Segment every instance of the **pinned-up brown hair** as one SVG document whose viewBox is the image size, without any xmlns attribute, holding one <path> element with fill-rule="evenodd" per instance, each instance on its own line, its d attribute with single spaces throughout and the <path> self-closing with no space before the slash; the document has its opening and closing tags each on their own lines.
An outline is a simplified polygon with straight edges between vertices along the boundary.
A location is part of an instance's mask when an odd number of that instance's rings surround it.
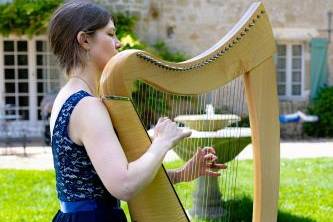
<svg viewBox="0 0 333 222">
<path fill-rule="evenodd" d="M 77 40 L 77 35 L 81 30 L 89 35 L 93 35 L 97 30 L 106 26 L 112 19 L 111 14 L 104 8 L 88 1 L 71 1 L 64 4 L 55 11 L 49 25 L 48 37 L 52 50 L 56 57 L 62 68 L 64 68 L 67 75 L 74 67 L 84 67 L 85 57 L 86 59 L 86 53 Z"/>
</svg>

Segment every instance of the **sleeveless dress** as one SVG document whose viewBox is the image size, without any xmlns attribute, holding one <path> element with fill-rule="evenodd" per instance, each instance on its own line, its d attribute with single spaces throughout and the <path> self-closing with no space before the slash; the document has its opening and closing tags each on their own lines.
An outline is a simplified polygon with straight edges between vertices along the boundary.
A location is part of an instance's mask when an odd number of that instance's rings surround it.
<svg viewBox="0 0 333 222">
<path fill-rule="evenodd" d="M 52 137 L 52 149 L 54 164 L 56 175 L 56 187 L 60 204 L 60 209 L 54 217 L 52 221 L 59 222 L 126 222 L 126 218 L 124 213 L 120 206 L 120 201 L 111 195 L 105 188 L 97 174 L 90 160 L 84 147 L 76 144 L 69 138 L 68 131 L 68 126 L 70 117 L 73 110 L 80 100 L 87 96 L 92 96 L 85 91 L 81 90 L 72 95 L 66 100 L 61 109 L 56 120 Z"/>
</svg>

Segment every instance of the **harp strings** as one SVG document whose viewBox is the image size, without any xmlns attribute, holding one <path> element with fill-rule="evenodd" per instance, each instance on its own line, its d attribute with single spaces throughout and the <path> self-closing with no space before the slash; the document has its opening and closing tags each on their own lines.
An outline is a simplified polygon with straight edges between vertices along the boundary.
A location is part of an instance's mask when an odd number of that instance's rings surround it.
<svg viewBox="0 0 333 222">
<path fill-rule="evenodd" d="M 212 104 L 213 104 L 215 108 L 216 106 L 216 105 L 220 99 L 218 91 L 220 90 L 216 89 L 215 91 L 214 89 L 213 96 Z M 219 180 L 217 177 L 216 181 L 217 179 L 218 189 L 219 189 L 218 192 L 215 193 L 216 197 L 216 199 L 221 197 L 220 196 L 219 191 L 220 193 L 220 191 L 219 187 L 220 188 Z M 218 211 L 218 214 L 222 215 L 222 203 L 220 203 L 220 207 Z M 213 141 L 213 137 L 211 140 L 211 146 L 214 146 Z M 215 122 L 213 122 L 213 130 L 215 127 Z M 219 162 L 219 160 L 216 161 Z M 222 173 L 221 170 L 220 173 Z"/>
<path fill-rule="evenodd" d="M 220 180 L 220 186 L 218 186 L 223 188 L 221 194 L 222 192 L 223 198 L 222 206 L 221 210 L 223 210 L 222 215 L 221 221 L 230 221 L 230 200 L 233 198 L 230 198 L 230 187 L 233 186 L 231 177 L 232 178 L 235 170 L 234 169 L 234 164 L 235 160 L 228 162 L 228 170 L 224 171 L 224 179 Z M 237 90 L 237 84 L 232 83 L 230 89 L 227 90 L 226 95 L 228 103 L 227 106 L 230 111 L 231 115 L 235 113 L 234 106 L 235 108 L 235 98 L 237 97 L 236 93 L 240 90 Z M 226 151 L 228 156 L 231 155 L 230 152 L 233 152 L 233 140 L 232 136 L 233 136 L 231 131 L 226 131 L 225 136 L 230 139 L 227 140 L 229 149 L 227 150 Z M 230 116 L 228 120 L 232 122 L 232 117 Z"/>
<path fill-rule="evenodd" d="M 225 202 L 227 185 L 227 180 L 230 169 L 231 171 L 230 165 L 230 161 L 228 164 L 228 169 L 223 171 L 222 170 L 222 175 L 219 181 L 219 185 L 221 194 L 222 194 L 222 200 L 223 200 L 221 205 L 220 214 L 222 214 L 222 219 L 220 220 L 225 221 L 226 219 L 226 215 L 227 211 L 225 206 Z M 220 98 L 222 101 L 222 108 L 224 109 L 228 109 L 226 108 L 230 107 L 230 91 L 226 89 L 224 89 L 228 87 L 224 87 L 222 90 L 222 98 Z M 222 137 L 227 137 L 227 132 L 223 132 L 222 135 Z M 225 151 L 225 152 L 229 152 L 229 149 Z M 227 143 L 224 144 L 227 145 Z M 225 154 L 228 155 L 228 154 L 229 153 Z"/>
<path fill-rule="evenodd" d="M 244 90 L 243 80 L 242 77 L 239 81 L 240 89 L 239 91 L 241 95 L 240 96 L 239 104 L 240 116 L 243 117 L 245 116 L 244 105 L 244 99 L 245 95 Z M 234 184 L 232 192 L 232 199 L 235 199 L 236 197 L 237 177 L 237 173 L 238 171 L 236 169 L 233 182 Z M 235 158 L 235 168 L 238 169 L 238 158 Z M 242 126 L 240 126 L 239 129 L 239 135 L 242 135 Z M 239 139 L 238 142 L 238 146 L 241 146 L 241 143 Z M 231 219 L 230 217 L 229 215 L 229 219 Z"/>
<path fill-rule="evenodd" d="M 230 206 L 229 202 L 230 198 L 230 178 L 232 177 L 233 171 L 233 162 L 235 161 L 233 161 L 228 164 L 230 168 L 227 172 L 226 186 L 225 197 L 224 197 L 226 201 L 228 201 L 225 208 L 226 212 L 230 212 Z M 231 99 L 229 100 L 230 102 L 229 106 L 231 110 L 231 113 L 234 113 L 233 107 L 234 109 L 235 96 L 232 97 L 231 96 L 235 94 L 236 85 L 233 83 L 230 91 L 229 92 L 229 96 L 230 94 Z M 229 141 L 229 146 L 231 149 L 228 149 L 228 155 L 231 151 L 232 153 L 232 145 L 233 145 L 231 135 L 232 137 L 231 132 L 228 133 Z M 226 214 L 225 219 L 227 221 L 229 221 L 229 218 Z"/>
<path fill-rule="evenodd" d="M 157 121 L 160 117 L 167 116 L 172 120 L 179 115 L 197 115 L 199 114 L 209 116 L 206 109 L 207 105 L 211 104 L 215 107 L 218 114 L 236 114 L 243 117 L 244 99 L 243 85 L 242 80 L 238 78 L 222 88 L 201 95 L 187 96 L 173 95 L 169 93 L 159 91 L 145 83 L 141 81 L 136 83 L 136 88 L 133 93 L 134 104 L 146 130 L 152 135 L 152 130 Z M 213 214 L 222 215 L 215 221 L 228 221 L 232 220 L 231 216 L 232 206 L 231 201 L 235 198 L 236 190 L 238 158 L 227 162 L 228 169 L 219 171 L 221 175 L 215 181 L 207 176 L 203 176 L 201 187 L 195 187 L 199 179 L 190 182 L 191 185 L 185 187 L 193 187 L 193 191 L 180 195 L 182 204 L 189 214 L 194 218 L 198 217 L 204 221 L 212 216 L 211 199 L 221 199 L 218 210 Z M 203 128 L 206 126 L 198 121 L 194 124 L 195 128 L 201 133 L 202 137 L 191 141 L 191 138 L 183 140 L 180 146 L 174 149 L 182 153 L 180 155 L 183 160 L 182 164 L 191 159 L 198 149 L 206 146 L 215 147 L 217 139 L 214 139 L 211 135 L 216 126 L 214 120 L 208 119 L 208 130 Z M 227 157 L 234 156 L 237 149 L 235 146 L 243 145 L 240 139 L 236 140 L 234 137 L 241 134 L 241 128 L 237 128 L 232 115 L 227 115 L 229 123 L 233 123 L 233 127 L 227 126 L 228 130 L 222 130 L 218 136 L 225 137 L 223 147 L 224 153 Z M 200 165 L 192 165 L 189 170 L 190 174 L 181 173 L 180 179 L 185 182 L 199 170 Z M 194 197 L 195 193 L 200 191 L 194 189 L 202 189 L 202 200 L 195 200 L 198 196 Z M 218 190 L 215 192 L 210 189 L 213 183 L 217 183 Z M 181 192 L 181 185 L 174 185 L 176 190 Z M 199 207 L 193 206 L 200 202 Z M 179 123 L 182 128 L 184 123 Z M 169 178 L 173 180 L 176 178 Z"/>
<path fill-rule="evenodd" d="M 207 202 L 209 197 L 208 196 L 208 182 L 209 182 L 207 178 L 205 178 L 204 183 L 204 194 L 202 207 L 201 212 L 203 212 L 205 219 L 207 216 L 207 210 L 208 210 L 207 206 Z M 204 144 L 204 139 L 202 138 L 200 138 L 200 147 L 209 146 L 209 144 Z M 203 106 L 204 108 L 207 103 L 207 94 L 204 94 L 203 99 L 204 97 L 204 101 L 203 102 L 204 106 Z M 203 131 L 203 128 L 204 124 L 202 124 L 200 128 L 201 128 L 201 131 Z M 206 135 L 203 136 L 207 137 Z M 209 142 L 209 138 L 208 141 L 206 142 Z M 206 134 L 208 133 L 203 133 Z M 199 187 L 198 189 L 200 189 Z"/>
<path fill-rule="evenodd" d="M 230 169 L 228 172 L 228 176 L 226 180 L 226 181 L 228 184 L 226 186 L 226 196 L 225 198 L 227 202 L 226 211 L 229 212 L 230 212 L 230 202 L 232 200 L 230 197 L 230 191 L 232 184 L 232 178 L 234 171 L 234 162 L 236 161 L 231 161 L 229 165 L 230 165 Z M 237 81 L 233 81 L 235 82 L 232 82 L 232 86 L 229 95 L 231 97 L 229 106 L 232 114 L 236 113 L 235 112 L 234 108 L 235 108 L 236 89 L 237 87 Z M 229 147 L 232 148 L 228 150 L 228 153 L 233 152 L 234 145 L 232 136 L 232 132 L 230 131 L 228 136 L 229 138 Z M 231 214 L 229 213 L 225 218 L 226 221 L 229 221 L 229 217 L 227 216 Z M 231 96 L 234 95 L 235 95 L 235 96 Z M 231 116 L 230 119 L 231 121 Z"/>
</svg>

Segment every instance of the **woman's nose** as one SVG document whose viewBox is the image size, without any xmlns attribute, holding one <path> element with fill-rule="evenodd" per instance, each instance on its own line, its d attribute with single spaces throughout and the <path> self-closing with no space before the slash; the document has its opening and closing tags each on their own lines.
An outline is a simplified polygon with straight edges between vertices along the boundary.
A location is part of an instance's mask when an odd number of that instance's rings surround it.
<svg viewBox="0 0 333 222">
<path fill-rule="evenodd" d="M 116 42 L 116 49 L 122 48 L 120 47 L 122 46 L 121 43 L 117 37 Z"/>
</svg>

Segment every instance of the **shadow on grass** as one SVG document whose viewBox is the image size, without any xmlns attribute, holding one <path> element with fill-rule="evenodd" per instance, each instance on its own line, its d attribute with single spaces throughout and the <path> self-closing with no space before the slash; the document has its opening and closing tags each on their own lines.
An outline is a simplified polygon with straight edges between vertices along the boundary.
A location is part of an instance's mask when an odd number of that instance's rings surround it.
<svg viewBox="0 0 333 222">
<path fill-rule="evenodd" d="M 241 199 L 237 199 L 229 201 L 224 202 L 223 207 L 227 212 L 231 212 L 230 214 L 228 213 L 223 217 L 215 220 L 194 220 L 202 222 L 205 221 L 213 222 L 222 221 L 243 222 L 252 222 L 252 211 L 253 203 L 252 199 L 246 196 Z M 313 219 L 294 215 L 288 212 L 284 212 L 280 210 L 278 212 L 278 222 L 316 222 Z"/>
</svg>

